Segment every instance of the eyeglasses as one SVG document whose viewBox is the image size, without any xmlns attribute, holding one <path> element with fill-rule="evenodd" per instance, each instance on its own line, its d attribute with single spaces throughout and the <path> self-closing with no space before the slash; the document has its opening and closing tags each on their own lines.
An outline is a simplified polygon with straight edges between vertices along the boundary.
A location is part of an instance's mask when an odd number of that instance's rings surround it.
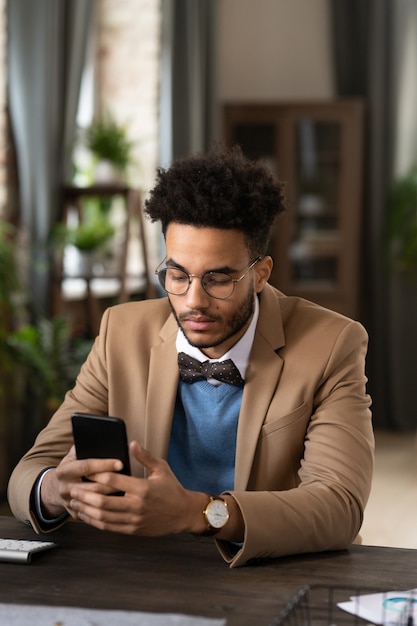
<svg viewBox="0 0 417 626">
<path fill-rule="evenodd" d="M 213 298 L 223 300 L 228 298 L 233 294 L 236 284 L 243 279 L 262 257 L 260 256 L 253 261 L 249 265 L 243 275 L 238 278 L 234 278 L 227 273 L 223 272 L 208 272 L 203 275 L 189 274 L 183 270 L 176 267 L 170 267 L 159 269 L 164 261 L 159 264 L 154 273 L 158 276 L 160 285 L 168 294 L 180 296 L 185 295 L 188 291 L 193 278 L 200 278 L 202 286 L 206 293 Z"/>
</svg>

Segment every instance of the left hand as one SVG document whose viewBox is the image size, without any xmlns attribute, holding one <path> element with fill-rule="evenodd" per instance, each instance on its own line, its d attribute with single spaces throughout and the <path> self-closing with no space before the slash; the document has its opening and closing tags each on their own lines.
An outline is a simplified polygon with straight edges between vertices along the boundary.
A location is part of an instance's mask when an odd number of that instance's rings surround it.
<svg viewBox="0 0 417 626">
<path fill-rule="evenodd" d="M 207 495 L 201 492 L 195 492 L 184 489 L 175 476 L 166 461 L 155 457 L 136 442 L 132 442 L 129 447 L 131 453 L 148 471 L 148 478 L 139 478 L 111 472 L 105 472 L 89 476 L 92 483 L 80 483 L 71 490 L 71 511 L 81 520 L 99 529 L 146 536 L 159 536 L 173 533 L 190 532 L 201 532 L 203 520 L 202 512 L 207 503 Z M 107 495 L 110 491 L 115 492 L 120 491 L 124 492 L 124 496 Z"/>
</svg>

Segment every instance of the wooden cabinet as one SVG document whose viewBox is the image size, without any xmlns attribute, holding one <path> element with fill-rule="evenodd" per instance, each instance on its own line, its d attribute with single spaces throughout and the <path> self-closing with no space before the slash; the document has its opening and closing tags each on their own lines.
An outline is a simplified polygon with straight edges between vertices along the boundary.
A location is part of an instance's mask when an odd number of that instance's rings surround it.
<svg viewBox="0 0 417 626">
<path fill-rule="evenodd" d="M 225 104 L 223 116 L 225 141 L 228 145 L 239 144 L 247 156 L 265 161 L 285 185 L 287 212 L 278 219 L 269 254 L 275 259 L 271 283 L 288 295 L 298 295 L 354 318 L 359 319 L 361 224 L 364 107 L 362 102 L 356 99 L 328 102 L 291 102 L 262 104 Z"/>
<path fill-rule="evenodd" d="M 97 185 L 89 187 L 81 187 L 67 186 L 63 188 L 61 222 L 62 228 L 77 228 L 86 223 L 87 215 L 93 203 L 99 203 L 100 219 L 112 225 L 113 233 L 106 244 L 94 250 L 83 251 L 72 245 L 57 246 L 55 269 L 53 312 L 57 314 L 72 311 L 73 317 L 76 308 L 74 325 L 94 336 L 98 330 L 101 314 L 106 306 L 134 298 L 139 299 L 155 297 L 155 289 L 149 278 L 149 273 L 140 192 L 123 185 Z M 93 226 L 99 228 L 101 224 L 93 221 Z"/>
</svg>

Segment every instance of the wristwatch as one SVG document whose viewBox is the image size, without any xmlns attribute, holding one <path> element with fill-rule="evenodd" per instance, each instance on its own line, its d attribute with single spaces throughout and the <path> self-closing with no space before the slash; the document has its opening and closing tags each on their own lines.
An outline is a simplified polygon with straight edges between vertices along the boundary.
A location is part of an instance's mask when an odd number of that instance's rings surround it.
<svg viewBox="0 0 417 626">
<path fill-rule="evenodd" d="M 225 500 L 219 496 L 209 495 L 210 500 L 203 512 L 204 517 L 207 525 L 207 530 L 202 533 L 202 535 L 207 536 L 213 535 L 220 531 L 220 529 L 224 527 L 229 518 L 229 513 L 227 504 Z"/>
</svg>

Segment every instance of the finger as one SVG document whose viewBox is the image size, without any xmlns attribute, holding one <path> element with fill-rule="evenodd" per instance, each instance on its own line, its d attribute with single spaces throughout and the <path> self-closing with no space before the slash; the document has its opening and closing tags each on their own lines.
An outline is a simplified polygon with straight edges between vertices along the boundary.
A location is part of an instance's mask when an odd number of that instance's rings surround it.
<svg viewBox="0 0 417 626">
<path fill-rule="evenodd" d="M 124 512 L 110 509 L 105 509 L 99 506 L 95 506 L 95 503 L 87 503 L 77 500 L 73 500 L 70 504 L 72 510 L 77 518 L 87 523 L 98 526 L 102 529 L 110 529 L 109 524 L 123 525 L 125 522 L 126 516 Z M 115 500 L 118 498 L 111 498 Z"/>
<path fill-rule="evenodd" d="M 123 474 L 111 472 L 98 472 L 100 473 L 88 475 L 88 480 L 93 482 L 85 482 L 80 485 L 84 490 L 109 495 L 117 493 L 125 493 L 131 490 L 140 479 L 135 479 L 130 476 L 127 476 Z"/>
<path fill-rule="evenodd" d="M 131 455 L 147 469 L 152 473 L 157 469 L 161 467 L 162 460 L 152 455 L 149 451 L 144 448 L 136 441 L 132 441 L 129 446 Z"/>
<path fill-rule="evenodd" d="M 70 507 L 74 510 L 85 511 L 88 506 L 96 510 L 95 516 L 100 516 L 99 512 L 112 511 L 120 513 L 124 513 L 126 510 L 126 505 L 123 497 L 117 497 L 97 491 L 93 489 L 88 489 L 83 486 L 78 486 L 71 490 L 71 494 Z"/>
<path fill-rule="evenodd" d="M 101 474 L 99 472 L 111 473 L 121 465 L 121 461 L 111 460 L 86 459 L 82 460 L 69 461 L 65 463 L 62 462 L 55 470 L 57 481 L 57 489 L 61 497 L 64 501 L 68 501 L 69 493 L 72 487 L 80 484 L 89 485 L 90 489 L 94 483 L 83 483 L 82 481 L 86 478 L 90 480 Z M 101 489 L 103 492 L 103 485 Z"/>
<path fill-rule="evenodd" d="M 140 514 L 126 505 L 127 499 L 123 497 L 108 496 L 79 488 L 72 489 L 69 507 L 76 517 L 87 523 L 100 522 L 100 527 L 110 529 L 109 524 L 113 525 L 116 524 L 120 527 L 129 525 L 133 528 L 137 528 L 141 518 Z"/>
<path fill-rule="evenodd" d="M 76 518 L 100 530 L 128 534 L 136 534 L 137 530 L 137 525 L 125 516 L 121 514 L 116 514 L 108 513 L 104 516 L 101 514 L 97 514 L 97 511 L 93 509 L 87 509 L 75 513 Z"/>
<path fill-rule="evenodd" d="M 114 494 L 117 490 L 116 488 L 107 484 L 102 483 L 92 477 L 72 484 L 69 491 L 70 497 L 73 497 L 73 490 L 78 489 L 85 494 L 89 493 L 95 493 L 103 495 L 110 495 Z M 98 477 L 101 475 L 95 475 Z"/>
<path fill-rule="evenodd" d="M 123 469 L 123 464 L 121 460 L 117 459 L 83 459 L 77 461 L 77 465 L 79 474 L 81 476 L 91 477 L 97 474 L 109 472 L 118 472 Z"/>
</svg>

